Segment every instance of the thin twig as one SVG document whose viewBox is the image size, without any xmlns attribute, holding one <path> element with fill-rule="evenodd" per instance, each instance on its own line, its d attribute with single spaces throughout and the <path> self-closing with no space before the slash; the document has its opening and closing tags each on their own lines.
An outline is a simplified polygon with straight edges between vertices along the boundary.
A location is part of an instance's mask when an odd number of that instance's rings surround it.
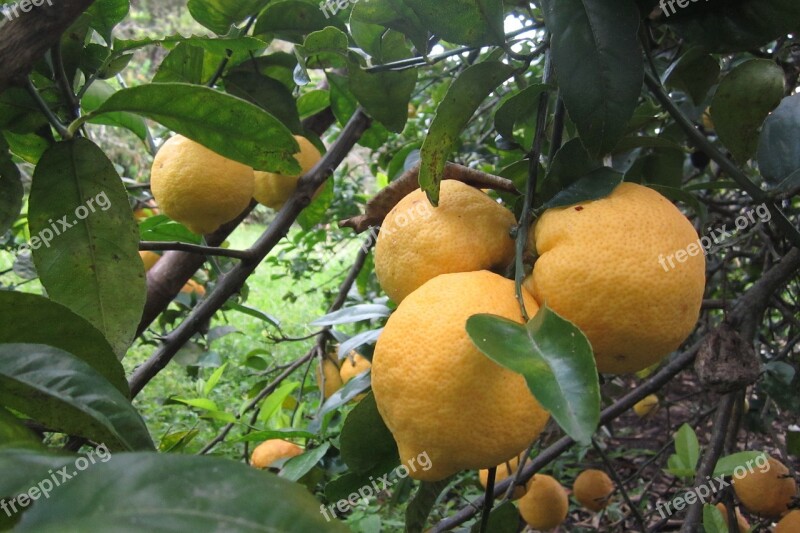
<svg viewBox="0 0 800 533">
<path fill-rule="evenodd" d="M 646 531 L 646 527 L 645 522 L 638 508 L 632 501 L 626 489 L 622 480 L 619 476 L 604 450 L 599 446 L 594 438 L 592 440 L 592 444 L 595 450 L 600 456 L 617 488 L 619 490 L 634 516 L 640 531 L 643 533 Z"/>
<path fill-rule="evenodd" d="M 213 256 L 228 257 L 240 259 L 250 259 L 254 254 L 248 250 L 235 250 L 216 247 L 196 245 L 188 243 L 173 241 L 143 241 L 139 243 L 139 250 L 144 251 L 179 251 L 198 254 L 208 256 Z"/>
</svg>

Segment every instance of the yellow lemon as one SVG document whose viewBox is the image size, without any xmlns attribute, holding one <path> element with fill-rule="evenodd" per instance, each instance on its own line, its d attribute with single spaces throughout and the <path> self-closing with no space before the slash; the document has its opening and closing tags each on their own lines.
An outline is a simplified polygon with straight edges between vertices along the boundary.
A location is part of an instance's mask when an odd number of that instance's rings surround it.
<svg viewBox="0 0 800 533">
<path fill-rule="evenodd" d="M 746 533 L 750 530 L 750 526 L 747 520 L 743 517 L 738 509 L 735 509 L 735 514 L 737 521 L 737 528 L 740 533 Z M 720 511 L 725 522 L 726 527 L 729 523 L 728 519 L 727 508 L 723 503 L 717 503 L 715 507 Z"/>
<path fill-rule="evenodd" d="M 657 396 L 653 394 L 647 396 L 635 404 L 633 408 L 636 415 L 641 418 L 646 416 L 652 412 L 657 408 L 659 404 L 659 400 Z"/>
<path fill-rule="evenodd" d="M 342 383 L 345 384 L 358 375 L 370 368 L 371 364 L 369 360 L 352 350 L 341 363 L 340 375 Z"/>
<path fill-rule="evenodd" d="M 322 369 L 322 374 L 320 371 L 319 365 L 316 370 L 316 375 L 318 386 L 321 386 L 322 382 L 322 377 L 324 374 L 324 399 L 328 398 L 341 388 L 343 384 L 340 375 L 339 368 L 334 361 L 326 357 L 321 363 Z"/>
<path fill-rule="evenodd" d="M 518 469 L 520 460 L 519 455 L 512 458 L 497 465 L 495 477 L 495 483 L 499 483 L 509 477 L 515 476 Z M 526 492 L 526 487 L 521 485 L 516 485 L 512 493 L 512 499 L 520 499 Z M 479 472 L 479 481 L 482 487 L 486 488 L 486 486 L 488 479 L 488 469 L 481 469 Z"/>
<path fill-rule="evenodd" d="M 303 453 L 303 449 L 296 445 L 287 441 L 279 439 L 272 439 L 264 442 L 255 448 L 251 456 L 251 465 L 257 468 L 268 468 L 281 459 L 287 459 L 299 455 Z"/>
<path fill-rule="evenodd" d="M 763 468 L 756 466 L 751 471 L 747 470 L 744 475 L 738 478 L 734 477 L 734 491 L 742 504 L 749 512 L 770 517 L 779 517 L 788 510 L 788 506 L 796 494 L 797 489 L 795 480 L 790 476 L 787 468 L 779 461 L 771 457 L 767 457 L 768 464 Z"/>
<path fill-rule="evenodd" d="M 608 505 L 608 500 L 614 489 L 614 485 L 612 481 L 606 473 L 602 471 L 594 469 L 587 469 L 580 474 L 576 479 L 573 486 L 573 494 L 579 503 L 589 510 L 597 512 L 604 508 Z"/>
<path fill-rule="evenodd" d="M 150 251 L 140 251 L 139 254 L 143 262 L 144 266 L 145 272 L 149 271 L 156 263 L 161 257 L 160 255 L 154 252 Z"/>
<path fill-rule="evenodd" d="M 774 533 L 796 533 L 800 531 L 800 510 L 792 510 L 779 521 L 774 530 Z"/>
<path fill-rule="evenodd" d="M 300 151 L 293 156 L 303 169 L 299 175 L 284 175 L 275 173 L 258 171 L 255 172 L 255 191 L 253 196 L 259 203 L 276 210 L 281 208 L 297 187 L 297 183 L 300 177 L 312 169 L 322 157 L 320 151 L 307 139 L 301 136 L 295 135 L 296 140 L 300 146 Z"/>
<path fill-rule="evenodd" d="M 519 511 L 525 522 L 533 528 L 539 530 L 548 530 L 556 527 L 564 521 L 568 513 L 569 501 L 565 490 L 557 480 L 550 476 L 537 473 L 528 483 L 527 492 L 519 501 Z"/>
</svg>

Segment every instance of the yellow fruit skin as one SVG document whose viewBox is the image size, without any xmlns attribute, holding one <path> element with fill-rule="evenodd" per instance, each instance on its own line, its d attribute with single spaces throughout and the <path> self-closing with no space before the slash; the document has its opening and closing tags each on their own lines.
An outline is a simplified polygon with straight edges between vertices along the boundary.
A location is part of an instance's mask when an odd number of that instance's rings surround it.
<svg viewBox="0 0 800 533">
<path fill-rule="evenodd" d="M 501 367 L 482 354 L 473 344 L 465 330 L 467 319 L 476 313 L 489 313 L 522 323 L 513 282 L 487 271 L 440 275 L 426 283 L 407 297 L 390 317 L 376 345 L 372 365 L 372 387 L 379 411 L 397 442 L 401 461 L 405 463 L 423 453 L 428 453 L 432 466 L 427 472 L 419 469 L 409 475 L 415 479 L 437 481 L 463 469 L 479 469 L 492 467 L 525 449 L 541 432 L 549 416 L 533 397 L 522 376 Z M 532 316 L 538 308 L 532 298 L 525 294 L 526 309 Z"/>
<path fill-rule="evenodd" d="M 754 468 L 752 473 L 748 470 L 743 477 L 734 480 L 734 490 L 741 503 L 749 512 L 770 517 L 779 517 L 788 510 L 788 506 L 796 494 L 797 488 L 795 480 L 788 476 L 788 469 L 778 460 L 768 457 L 769 469 L 764 472 L 759 468 Z"/>
<path fill-rule="evenodd" d="M 149 271 L 156 263 L 160 258 L 161 256 L 151 251 L 140 251 L 139 254 L 143 262 L 144 266 L 145 272 Z"/>
<path fill-rule="evenodd" d="M 211 233 L 223 224 L 236 218 L 250 203 L 254 189 L 254 177 L 252 168 L 219 155 L 198 143 L 180 135 L 176 135 L 164 143 L 154 160 L 151 172 L 151 191 L 162 212 L 174 220 L 183 224 L 193 232 L 199 234 Z"/>
<path fill-rule="evenodd" d="M 343 384 L 345 384 L 355 377 L 371 367 L 370 361 L 353 350 L 341 363 L 340 377 Z"/>
<path fill-rule="evenodd" d="M 181 289 L 180 293 L 189 294 L 195 294 L 201 297 L 205 296 L 206 290 L 204 286 L 195 281 L 190 279 L 186 283 Z"/>
<path fill-rule="evenodd" d="M 424 283 L 440 274 L 494 269 L 508 264 L 514 257 L 514 243 L 509 233 L 515 224 L 514 214 L 479 190 L 458 181 L 444 180 L 441 184 L 439 207 L 431 207 L 424 192 L 418 189 L 405 197 L 392 209 L 383 222 L 376 242 L 375 259 L 375 272 L 382 288 L 391 299 L 398 303 Z"/>
<path fill-rule="evenodd" d="M 777 524 L 774 530 L 774 533 L 795 533 L 800 532 L 800 510 L 793 510 L 781 519 Z"/>
<path fill-rule="evenodd" d="M 321 362 L 325 379 L 324 392 L 324 399 L 328 398 L 341 388 L 343 384 L 340 375 L 339 369 L 334 362 L 327 358 Z M 319 365 L 316 370 L 316 374 L 318 386 L 321 386 L 322 380 Z"/>
<path fill-rule="evenodd" d="M 258 468 L 266 468 L 281 459 L 290 458 L 299 455 L 303 453 L 303 449 L 292 443 L 279 439 L 272 439 L 264 442 L 255 448 L 251 456 L 251 466 Z"/>
<path fill-rule="evenodd" d="M 614 489 L 614 485 L 612 481 L 606 473 L 602 471 L 593 469 L 587 469 L 580 474 L 576 479 L 573 486 L 573 494 L 577 501 L 586 508 L 592 511 L 598 512 L 608 505 L 608 498 L 612 493 Z"/>
<path fill-rule="evenodd" d="M 637 416 L 641 417 L 645 417 L 658 407 L 659 403 L 658 397 L 655 395 L 648 395 L 640 401 L 635 404 L 633 408 Z"/>
<path fill-rule="evenodd" d="M 631 373 L 649 367 L 677 348 L 692 331 L 699 315 L 705 285 L 705 258 L 697 242 L 698 236 L 692 225 L 670 201 L 652 189 L 632 183 L 622 183 L 607 198 L 545 211 L 531 232 L 539 257 L 525 285 L 540 305 L 546 304 L 582 329 L 593 346 L 599 372 L 615 374 Z M 674 256 L 692 243 L 697 247 L 697 254 L 680 263 Z M 676 268 L 670 268 L 666 258 L 671 255 Z M 667 269 L 658 262 L 662 257 Z"/>
<path fill-rule="evenodd" d="M 300 147 L 300 151 L 293 156 L 303 169 L 299 175 L 285 175 L 268 172 L 255 171 L 255 190 L 253 196 L 261 204 L 276 210 L 280 209 L 296 189 L 299 178 L 313 168 L 321 158 L 321 153 L 310 141 L 299 135 L 294 136 Z"/>
<path fill-rule="evenodd" d="M 495 483 L 499 483 L 509 477 L 515 475 L 519 464 L 519 456 L 515 456 L 507 461 L 500 463 L 496 468 Z M 520 498 L 526 493 L 527 489 L 526 486 L 516 485 L 512 493 L 512 499 L 516 500 Z M 488 469 L 481 469 L 479 472 L 479 482 L 485 490 L 488 479 Z"/>
<path fill-rule="evenodd" d="M 526 523 L 536 530 L 548 530 L 556 527 L 564 521 L 568 513 L 569 503 L 568 497 L 566 492 L 559 482 L 550 476 L 537 473 L 529 482 L 526 493 L 519 501 L 519 511 Z"/>
<path fill-rule="evenodd" d="M 737 525 L 739 533 L 746 533 L 750 530 L 750 526 L 747 520 L 743 517 L 738 509 L 735 509 L 735 515 L 737 519 Z M 727 509 L 725 505 L 721 503 L 717 503 L 715 507 L 719 510 L 722 515 L 725 522 L 726 526 L 728 525 L 728 518 Z"/>
</svg>

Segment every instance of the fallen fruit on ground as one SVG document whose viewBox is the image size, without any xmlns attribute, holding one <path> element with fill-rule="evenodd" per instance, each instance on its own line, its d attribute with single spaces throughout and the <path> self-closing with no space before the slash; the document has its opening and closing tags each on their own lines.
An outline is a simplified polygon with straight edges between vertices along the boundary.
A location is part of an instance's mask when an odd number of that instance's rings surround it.
<svg viewBox="0 0 800 533">
<path fill-rule="evenodd" d="M 371 367 L 370 361 L 361 355 L 354 351 L 351 351 L 341 362 L 340 374 L 341 382 L 345 384 L 358 375 L 364 372 Z"/>
<path fill-rule="evenodd" d="M 750 529 L 750 525 L 746 519 L 742 515 L 738 508 L 734 510 L 737 521 L 737 525 L 739 533 L 747 533 Z M 723 517 L 726 526 L 729 524 L 727 508 L 723 503 L 717 503 L 715 507 L 719 510 Z"/>
<path fill-rule="evenodd" d="M 788 506 L 795 496 L 797 489 L 795 480 L 789 476 L 789 472 L 785 465 L 771 457 L 767 457 L 769 469 L 754 466 L 751 473 L 749 469 L 741 478 L 734 478 L 733 488 L 736 494 L 745 509 L 751 513 L 757 514 L 769 517 L 779 517 L 788 510 Z"/>
<path fill-rule="evenodd" d="M 606 198 L 545 211 L 531 231 L 531 241 L 539 256 L 525 285 L 540 305 L 546 304 L 560 315 L 580 327 L 592 344 L 599 372 L 615 374 L 632 373 L 651 366 L 679 347 L 692 331 L 699 316 L 705 284 L 705 258 L 696 231 L 688 219 L 666 198 L 652 189 L 632 183 L 622 183 Z"/>
<path fill-rule="evenodd" d="M 657 408 L 659 404 L 659 400 L 657 396 L 653 394 L 647 396 L 635 404 L 633 408 L 636 415 L 640 417 L 644 417 L 651 413 Z"/>
<path fill-rule="evenodd" d="M 196 142 L 180 135 L 176 135 L 164 143 L 155 157 L 151 172 L 151 190 L 160 210 L 172 219 L 184 225 L 194 233 L 205 234 L 213 232 L 223 224 L 232 220 L 242 213 L 250 203 L 254 188 L 254 176 L 252 168 L 224 157 Z"/>
<path fill-rule="evenodd" d="M 399 303 L 409 294 L 429 280 L 441 274 L 495 269 L 505 267 L 514 257 L 514 241 L 509 234 L 516 223 L 513 213 L 481 191 L 456 180 L 444 180 L 441 184 L 439 206 L 433 207 L 422 190 L 418 189 L 407 195 L 391 210 L 382 223 L 375 248 L 375 271 L 382 288 L 391 299 Z"/>
<path fill-rule="evenodd" d="M 608 506 L 610 496 L 614 490 L 614 484 L 608 475 L 604 471 L 593 469 L 587 469 L 580 474 L 576 479 L 573 486 L 573 495 L 580 504 L 589 510 L 597 512 Z"/>
<path fill-rule="evenodd" d="M 300 146 L 300 151 L 293 156 L 302 169 L 300 173 L 295 175 L 286 175 L 269 172 L 255 171 L 255 190 L 253 196 L 259 203 L 276 210 L 280 209 L 296 189 L 299 178 L 313 168 L 321 158 L 321 152 L 307 138 L 298 135 L 293 136 Z"/>
<path fill-rule="evenodd" d="M 317 366 L 316 371 L 316 376 L 318 387 L 322 388 L 322 376 L 324 376 L 324 398 L 327 399 L 342 387 L 343 383 L 340 374 L 339 366 L 327 356 L 321 363 L 322 371 L 320 373 L 320 365 Z"/>
<path fill-rule="evenodd" d="M 390 317 L 377 342 L 372 363 L 372 387 L 379 412 L 397 442 L 401 461 L 406 464 L 423 452 L 427 453 L 433 466 L 427 471 L 418 470 L 409 474 L 416 479 L 436 481 L 464 469 L 479 469 L 492 467 L 525 449 L 541 432 L 549 416 L 533 397 L 522 376 L 503 368 L 486 357 L 474 346 L 465 329 L 467 319 L 474 314 L 489 313 L 522 323 L 513 281 L 487 271 L 441 275 L 429 281 L 408 296 Z M 526 294 L 525 301 L 528 312 L 533 315 L 538 309 L 534 300 Z"/>
<path fill-rule="evenodd" d="M 542 530 L 548 530 L 556 527 L 566 519 L 569 507 L 569 500 L 565 490 L 557 480 L 550 476 L 541 474 L 537 474 L 528 482 L 527 493 L 518 501 L 520 514 L 528 525 L 535 529 Z"/>
<path fill-rule="evenodd" d="M 800 531 L 800 510 L 793 510 L 784 516 L 777 524 L 774 530 L 774 533 L 796 533 Z"/>
<path fill-rule="evenodd" d="M 254 449 L 251 458 L 250 465 L 259 468 L 267 468 L 274 465 L 281 460 L 285 460 L 303 453 L 303 449 L 296 445 L 287 441 L 279 439 L 271 439 L 262 443 Z"/>
<path fill-rule="evenodd" d="M 497 465 L 495 477 L 495 484 L 515 475 L 519 465 L 519 455 L 512 458 Z M 520 498 L 526 493 L 527 489 L 525 485 L 516 485 L 512 493 L 512 499 L 516 500 Z M 488 479 L 488 469 L 481 469 L 479 472 L 479 482 L 485 490 Z"/>
</svg>

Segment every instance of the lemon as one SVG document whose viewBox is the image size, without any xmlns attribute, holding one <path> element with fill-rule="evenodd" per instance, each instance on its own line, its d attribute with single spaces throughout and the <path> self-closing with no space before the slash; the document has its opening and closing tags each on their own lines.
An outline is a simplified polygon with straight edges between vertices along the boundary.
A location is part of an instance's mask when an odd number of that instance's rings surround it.
<svg viewBox="0 0 800 533">
<path fill-rule="evenodd" d="M 635 404 L 633 408 L 636 415 L 641 418 L 646 416 L 652 412 L 657 408 L 659 404 L 659 400 L 657 396 L 653 394 L 647 396 Z"/>
<path fill-rule="evenodd" d="M 445 180 L 441 184 L 439 207 L 432 207 L 423 191 L 418 189 L 405 196 L 386 216 L 377 239 L 375 253 L 375 271 L 381 287 L 391 299 L 398 303 L 424 283 L 440 274 L 486 270 L 505 267 L 514 257 L 514 243 L 510 233 L 515 224 L 514 214 L 482 192 L 459 181 Z"/>
<path fill-rule="evenodd" d="M 303 449 L 296 445 L 287 441 L 279 439 L 272 439 L 264 442 L 255 448 L 251 456 L 251 465 L 257 468 L 267 468 L 273 465 L 280 460 L 284 460 L 299 455 L 303 453 Z"/>
<path fill-rule="evenodd" d="M 296 189 L 299 178 L 311 170 L 321 159 L 321 152 L 309 140 L 301 136 L 294 136 L 300 147 L 300 151 L 293 156 L 302 168 L 301 174 L 293 175 L 284 175 L 275 173 L 258 171 L 255 172 L 255 187 L 254 198 L 260 203 L 275 210 L 280 209 Z"/>
<path fill-rule="evenodd" d="M 789 476 L 788 468 L 779 461 L 771 457 L 767 457 L 769 469 L 756 467 L 746 471 L 744 475 L 738 478 L 734 477 L 734 491 L 744 507 L 750 512 L 770 517 L 779 517 L 788 510 L 788 506 L 794 497 L 797 489 L 795 480 Z"/>
<path fill-rule="evenodd" d="M 186 283 L 181 289 L 180 293 L 189 294 L 195 294 L 199 297 L 205 296 L 206 290 L 204 286 L 194 280 L 190 279 Z"/>
<path fill-rule="evenodd" d="M 326 357 L 321 363 L 322 373 L 320 371 L 319 365 L 316 370 L 316 375 L 318 386 L 321 386 L 322 382 L 322 375 L 324 375 L 324 398 L 327 399 L 343 386 L 339 368 L 334 361 Z"/>
<path fill-rule="evenodd" d="M 432 464 L 430 470 L 411 472 L 412 478 L 430 481 L 440 480 L 463 469 L 479 469 L 492 467 L 525 449 L 540 433 L 548 419 L 548 414 L 532 396 L 523 377 L 494 363 L 476 348 L 467 334 L 465 327 L 468 317 L 480 313 L 489 313 L 522 323 L 522 318 L 512 282 L 488 271 L 444 274 L 432 279 L 405 298 L 388 320 L 377 342 L 372 363 L 372 387 L 379 412 L 397 442 L 401 462 L 405 463 L 426 452 Z M 527 311 L 534 315 L 537 307 L 533 299 L 525 295 Z"/>
<path fill-rule="evenodd" d="M 735 514 L 737 521 L 737 528 L 740 533 L 748 533 L 750 529 L 750 526 L 746 519 L 743 517 L 738 509 L 735 509 Z M 715 507 L 720 511 L 725 522 L 726 527 L 728 524 L 728 517 L 727 510 L 726 506 L 722 503 L 717 503 Z"/>
<path fill-rule="evenodd" d="M 154 252 L 150 251 L 140 251 L 139 254 L 143 262 L 144 266 L 145 272 L 149 271 L 156 263 L 161 257 L 160 255 Z"/>
<path fill-rule="evenodd" d="M 519 455 L 512 458 L 497 465 L 495 477 L 495 483 L 499 483 L 509 477 L 515 476 L 518 469 L 520 460 Z M 512 493 L 512 499 L 520 499 L 526 492 L 526 487 L 521 485 L 516 485 Z M 488 477 L 488 469 L 483 469 L 479 471 L 479 481 L 482 487 L 486 488 Z"/>
<path fill-rule="evenodd" d="M 774 530 L 774 533 L 797 533 L 800 529 L 800 510 L 793 510 L 784 516 L 777 524 Z"/>
<path fill-rule="evenodd" d="M 371 367 L 370 361 L 356 352 L 352 350 L 341 363 L 340 376 L 342 383 L 345 384 L 358 375 L 364 372 Z"/>
<path fill-rule="evenodd" d="M 545 211 L 534 226 L 531 236 L 539 257 L 525 285 L 540 305 L 546 304 L 562 316 L 576 324 L 586 334 L 594 351 L 599 372 L 615 374 L 632 373 L 649 367 L 680 346 L 691 332 L 699 316 L 705 284 L 705 259 L 694 227 L 672 203 L 656 191 L 637 184 L 622 183 L 607 198 Z"/>
<path fill-rule="evenodd" d="M 550 476 L 537 473 L 528 483 L 527 492 L 519 501 L 519 511 L 526 523 L 536 530 L 548 530 L 556 527 L 564 521 L 568 513 L 569 503 L 566 491 L 557 480 Z"/>
<path fill-rule="evenodd" d="M 183 224 L 193 232 L 199 234 L 211 233 L 223 224 L 232 220 L 244 211 L 250 203 L 254 189 L 254 176 L 252 168 L 219 155 L 200 144 L 180 135 L 176 135 L 162 145 L 154 160 L 151 172 L 151 191 L 161 211 L 174 220 Z"/>
<path fill-rule="evenodd" d="M 608 505 L 608 499 L 614 490 L 614 485 L 612 481 L 606 473 L 602 471 L 594 469 L 587 469 L 579 474 L 574 483 L 573 488 L 573 494 L 579 503 L 589 510 L 597 512 L 604 508 Z"/>
</svg>

